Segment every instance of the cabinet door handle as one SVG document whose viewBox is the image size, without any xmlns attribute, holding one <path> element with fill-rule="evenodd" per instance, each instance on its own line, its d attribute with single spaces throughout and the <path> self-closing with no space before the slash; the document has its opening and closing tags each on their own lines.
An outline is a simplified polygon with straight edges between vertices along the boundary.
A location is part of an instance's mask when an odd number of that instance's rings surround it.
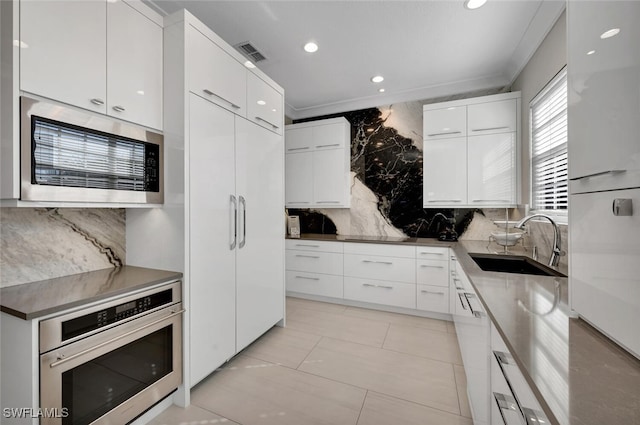
<svg viewBox="0 0 640 425">
<path fill-rule="evenodd" d="M 318 281 L 321 279 L 319 278 L 312 277 L 300 276 L 295 276 L 295 278 L 299 279 L 303 279 L 310 280 Z"/>
<path fill-rule="evenodd" d="M 393 289 L 393 287 L 391 286 L 381 285 L 373 284 L 363 283 L 362 286 L 369 287 L 381 288 L 388 289 Z"/>
<path fill-rule="evenodd" d="M 339 201 L 318 201 L 315 203 L 322 204 L 338 204 L 341 202 Z"/>
<path fill-rule="evenodd" d="M 471 201 L 474 202 L 495 202 L 504 203 L 508 203 L 511 201 L 507 200 L 500 200 L 482 199 L 475 199 Z"/>
<path fill-rule="evenodd" d="M 288 204 L 308 204 L 311 202 L 307 201 L 289 201 Z"/>
<path fill-rule="evenodd" d="M 522 413 L 525 419 L 526 425 L 537 425 L 546 423 L 550 423 L 546 416 L 542 412 L 523 406 L 522 409 Z"/>
<path fill-rule="evenodd" d="M 442 256 L 446 254 L 440 253 L 424 252 L 420 252 L 421 255 L 433 255 Z"/>
<path fill-rule="evenodd" d="M 455 278 L 452 280 L 454 281 L 454 285 L 457 290 L 464 290 L 464 287 L 458 285 L 456 282 L 460 282 L 460 280 Z"/>
<path fill-rule="evenodd" d="M 296 257 L 307 258 L 319 259 L 321 257 L 317 256 L 305 255 L 297 254 Z"/>
<path fill-rule="evenodd" d="M 474 132 L 487 131 L 496 130 L 507 129 L 510 127 L 508 126 L 501 126 L 499 127 L 494 127 L 475 129 L 470 130 Z"/>
<path fill-rule="evenodd" d="M 117 112 L 124 112 L 125 110 L 125 108 L 121 106 L 115 105 L 117 106 L 113 106 L 112 109 Z"/>
<path fill-rule="evenodd" d="M 104 100 L 97 98 L 93 98 L 89 100 L 94 104 L 97 105 L 103 105 L 105 103 Z"/>
<path fill-rule="evenodd" d="M 213 96 L 222 100 L 227 103 L 231 106 L 236 109 L 240 109 L 240 106 L 217 94 L 207 89 L 203 89 L 203 92 L 207 94 L 208 95 Z"/>
<path fill-rule="evenodd" d="M 605 175 L 610 174 L 617 174 L 626 172 L 626 170 L 621 170 L 618 169 L 614 170 L 610 170 L 598 172 L 581 176 L 568 179 L 571 181 L 575 181 L 588 178 Z"/>
<path fill-rule="evenodd" d="M 432 291 L 425 290 L 421 290 L 421 293 L 429 294 L 444 295 L 446 294 L 444 292 Z"/>
<path fill-rule="evenodd" d="M 305 150 L 310 148 L 308 147 L 300 147 L 298 148 L 288 148 L 287 151 L 292 151 Z"/>
<path fill-rule="evenodd" d="M 231 239 L 230 246 L 230 250 L 234 250 L 236 246 L 237 238 L 237 200 L 234 195 L 230 195 L 230 203 L 233 207 L 231 211 L 233 218 L 233 225 L 230 233 L 231 233 L 230 237 Z"/>
<path fill-rule="evenodd" d="M 484 313 L 479 305 L 479 301 L 475 309 L 473 305 L 471 305 L 476 303 L 477 298 L 475 294 L 466 292 L 464 294 L 465 299 L 466 299 L 469 306 L 471 312 L 476 318 L 480 318 L 484 316 L 485 313 Z M 474 300 L 473 304 L 471 301 L 472 298 Z"/>
<path fill-rule="evenodd" d="M 453 202 L 458 203 L 463 201 L 459 199 L 448 200 L 444 199 L 446 200 L 428 200 L 427 202 L 431 203 L 440 202 Z"/>
<path fill-rule="evenodd" d="M 462 293 L 460 291 L 458 294 L 463 310 L 468 310 L 467 306 L 465 306 L 465 302 L 464 302 Z"/>
<path fill-rule="evenodd" d="M 517 402 L 513 396 L 494 392 L 493 395 L 496 403 L 499 409 L 504 425 L 513 425 L 520 424 L 522 418 L 520 409 Z"/>
<path fill-rule="evenodd" d="M 255 119 L 266 123 L 270 125 L 275 129 L 279 129 L 279 126 L 278 126 L 263 118 L 258 116 L 255 116 Z"/>
<path fill-rule="evenodd" d="M 295 244 L 295 246 L 302 247 L 310 247 L 317 248 L 321 247 L 319 245 L 303 244 Z"/>
<path fill-rule="evenodd" d="M 242 219 L 243 229 L 243 237 L 238 246 L 241 250 L 246 244 L 246 201 L 244 197 L 243 196 L 239 196 L 239 203 L 242 208 L 242 213 L 243 221 Z"/>
<path fill-rule="evenodd" d="M 334 144 L 330 144 L 320 145 L 316 145 L 316 148 L 331 147 L 338 147 L 341 145 L 338 143 Z"/>
<path fill-rule="evenodd" d="M 362 260 L 363 263 L 368 263 L 385 264 L 390 265 L 394 264 L 392 262 L 384 261 L 366 260 Z"/>
<path fill-rule="evenodd" d="M 428 134 L 428 138 L 429 137 L 444 135 L 459 134 L 462 132 L 460 131 L 451 131 L 453 132 L 448 132 L 436 133 Z"/>
<path fill-rule="evenodd" d="M 425 265 L 420 265 L 421 268 L 437 268 L 442 269 L 445 267 L 441 266 Z"/>
</svg>

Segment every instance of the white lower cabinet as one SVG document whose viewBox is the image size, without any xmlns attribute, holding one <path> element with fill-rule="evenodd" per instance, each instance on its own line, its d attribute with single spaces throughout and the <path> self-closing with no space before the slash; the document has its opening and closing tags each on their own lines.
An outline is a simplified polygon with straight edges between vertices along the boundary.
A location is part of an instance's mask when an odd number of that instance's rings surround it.
<svg viewBox="0 0 640 425">
<path fill-rule="evenodd" d="M 416 303 L 415 284 L 399 282 L 395 282 L 353 277 L 344 277 L 344 298 L 350 300 L 406 308 L 415 309 Z"/>
<path fill-rule="evenodd" d="M 415 259 L 377 256 L 373 255 L 365 255 L 345 254 L 344 259 L 344 272 L 345 276 L 381 280 L 395 281 L 415 284 Z"/>
<path fill-rule="evenodd" d="M 286 270 L 286 287 L 288 291 L 299 293 L 335 298 L 343 298 L 343 276 L 314 273 L 310 273 L 302 271 Z"/>
<path fill-rule="evenodd" d="M 343 275 L 343 256 L 341 253 L 319 252 L 312 252 L 301 250 L 286 250 L 286 265 L 287 270 L 304 271 L 319 273 L 339 275 Z"/>
<path fill-rule="evenodd" d="M 289 293 L 328 297 L 338 299 L 343 299 L 343 243 L 339 242 L 296 240 L 288 239 L 286 243 L 285 263 L 286 267 L 286 289 Z"/>
</svg>

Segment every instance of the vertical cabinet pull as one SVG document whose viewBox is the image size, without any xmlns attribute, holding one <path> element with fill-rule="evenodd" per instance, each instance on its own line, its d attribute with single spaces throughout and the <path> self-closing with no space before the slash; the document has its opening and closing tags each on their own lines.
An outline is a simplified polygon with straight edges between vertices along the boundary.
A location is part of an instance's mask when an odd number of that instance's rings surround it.
<svg viewBox="0 0 640 425">
<path fill-rule="evenodd" d="M 246 201 L 244 197 L 243 196 L 239 196 L 239 203 L 241 207 L 242 215 L 242 229 L 243 227 L 242 235 L 242 239 L 239 243 L 239 248 L 242 249 L 246 244 Z"/>
<path fill-rule="evenodd" d="M 237 200 L 234 195 L 230 195 L 230 205 L 232 206 L 231 213 L 233 220 L 233 225 L 231 229 L 230 236 L 231 241 L 230 244 L 230 250 L 234 250 L 236 246 L 237 238 Z"/>
</svg>

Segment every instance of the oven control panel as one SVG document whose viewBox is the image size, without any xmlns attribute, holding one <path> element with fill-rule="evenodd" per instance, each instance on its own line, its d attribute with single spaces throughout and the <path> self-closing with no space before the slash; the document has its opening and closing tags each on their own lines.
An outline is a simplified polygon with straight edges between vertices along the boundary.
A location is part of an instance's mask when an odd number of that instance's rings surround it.
<svg viewBox="0 0 640 425">
<path fill-rule="evenodd" d="M 125 321 L 144 312 L 172 303 L 172 293 L 171 288 L 167 290 L 144 296 L 134 300 L 81 316 L 62 322 L 62 340 L 64 341 L 92 331 L 121 321 Z"/>
</svg>

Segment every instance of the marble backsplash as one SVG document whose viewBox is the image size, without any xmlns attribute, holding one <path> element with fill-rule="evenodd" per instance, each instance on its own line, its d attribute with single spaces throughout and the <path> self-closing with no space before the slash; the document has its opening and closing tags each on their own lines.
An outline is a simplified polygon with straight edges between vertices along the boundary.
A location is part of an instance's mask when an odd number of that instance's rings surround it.
<svg viewBox="0 0 640 425">
<path fill-rule="evenodd" d="M 125 209 L 44 208 L 0 208 L 0 288 L 35 281 L 123 265 L 125 261 Z"/>
</svg>

